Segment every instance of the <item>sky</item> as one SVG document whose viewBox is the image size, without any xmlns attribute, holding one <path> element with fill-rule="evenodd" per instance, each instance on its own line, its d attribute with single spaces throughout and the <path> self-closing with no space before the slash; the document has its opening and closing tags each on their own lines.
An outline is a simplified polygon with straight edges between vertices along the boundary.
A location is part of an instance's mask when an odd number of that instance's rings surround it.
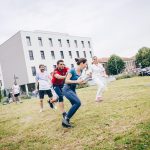
<svg viewBox="0 0 150 150">
<path fill-rule="evenodd" d="M 150 47 L 150 0 L 4 0 L 0 0 L 0 17 L 1 21 L 0 26 L 0 44 L 1 44 L 13 35 L 20 30 L 30 31 L 39 30 L 56 32 L 67 33 L 71 35 L 87 37 L 92 37 L 92 44 L 94 55 L 101 57 L 108 57 L 113 54 L 116 54 L 122 57 L 131 57 L 135 55 L 140 48 L 144 47 Z"/>
</svg>

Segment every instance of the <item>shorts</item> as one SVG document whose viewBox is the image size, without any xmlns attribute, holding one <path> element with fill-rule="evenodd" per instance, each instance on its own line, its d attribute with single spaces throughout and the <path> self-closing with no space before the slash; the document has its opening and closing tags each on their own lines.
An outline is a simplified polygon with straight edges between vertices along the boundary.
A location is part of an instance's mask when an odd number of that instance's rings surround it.
<svg viewBox="0 0 150 150">
<path fill-rule="evenodd" d="M 14 97 L 18 97 L 20 94 L 19 92 L 18 94 L 14 94 Z"/>
<path fill-rule="evenodd" d="M 46 93 L 50 99 L 51 97 L 52 99 L 53 95 L 50 89 L 48 90 L 39 90 L 39 97 L 40 99 L 44 99 L 44 94 Z"/>
</svg>

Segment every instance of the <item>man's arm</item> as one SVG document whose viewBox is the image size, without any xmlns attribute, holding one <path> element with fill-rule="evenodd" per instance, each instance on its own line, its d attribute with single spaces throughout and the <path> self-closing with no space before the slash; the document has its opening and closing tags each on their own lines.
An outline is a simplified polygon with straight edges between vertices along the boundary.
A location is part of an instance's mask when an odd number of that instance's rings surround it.
<svg viewBox="0 0 150 150">
<path fill-rule="evenodd" d="M 54 71 L 54 77 L 58 79 L 65 79 L 66 78 L 66 74 L 65 76 L 59 75 L 57 71 Z"/>
</svg>

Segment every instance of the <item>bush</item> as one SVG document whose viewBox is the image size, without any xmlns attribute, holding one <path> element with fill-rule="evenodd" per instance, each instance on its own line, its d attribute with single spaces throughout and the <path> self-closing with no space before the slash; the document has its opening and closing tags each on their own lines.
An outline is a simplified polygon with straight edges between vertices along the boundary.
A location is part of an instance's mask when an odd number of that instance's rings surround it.
<svg viewBox="0 0 150 150">
<path fill-rule="evenodd" d="M 129 78 L 135 77 L 137 75 L 131 74 L 127 74 L 125 75 L 120 75 L 116 77 L 116 81 L 117 80 Z"/>
</svg>

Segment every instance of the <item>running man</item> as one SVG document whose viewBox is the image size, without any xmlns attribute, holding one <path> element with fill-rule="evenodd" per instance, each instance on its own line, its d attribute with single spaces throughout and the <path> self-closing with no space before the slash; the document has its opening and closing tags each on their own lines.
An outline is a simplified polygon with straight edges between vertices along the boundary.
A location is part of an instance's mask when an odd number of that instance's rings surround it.
<svg viewBox="0 0 150 150">
<path fill-rule="evenodd" d="M 57 63 L 57 67 L 54 71 L 52 76 L 52 80 L 53 88 L 58 96 L 59 97 L 58 100 L 60 109 L 63 116 L 64 118 L 66 115 L 66 111 L 65 113 L 63 98 L 62 89 L 64 85 L 64 81 L 66 77 L 66 75 L 69 69 L 66 67 L 65 68 L 64 61 L 62 60 L 58 60 Z"/>
<path fill-rule="evenodd" d="M 40 66 L 39 64 L 39 71 L 40 69 L 39 73 L 36 74 L 36 90 L 37 92 L 39 87 L 39 91 L 40 105 L 40 109 L 41 107 L 40 112 L 44 111 L 43 110 L 43 102 L 45 92 L 47 94 L 49 98 L 48 103 L 49 103 L 51 108 L 55 108 L 54 107 L 53 101 L 54 103 L 55 101 L 53 98 L 53 96 L 50 88 L 51 84 L 50 86 L 49 74 L 45 71 L 45 67 L 42 63 Z"/>
</svg>

